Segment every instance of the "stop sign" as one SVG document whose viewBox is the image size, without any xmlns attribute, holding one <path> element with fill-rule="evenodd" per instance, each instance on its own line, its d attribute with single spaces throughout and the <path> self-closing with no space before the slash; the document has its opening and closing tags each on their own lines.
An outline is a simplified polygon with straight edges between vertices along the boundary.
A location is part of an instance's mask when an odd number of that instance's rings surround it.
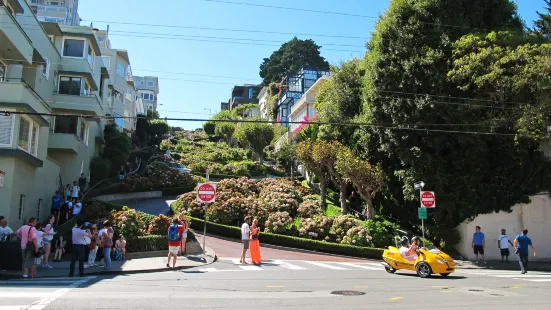
<svg viewBox="0 0 551 310">
<path fill-rule="evenodd" d="M 422 207 L 427 208 L 434 208 L 436 207 L 435 202 L 435 197 L 434 192 L 426 191 L 422 191 L 421 194 L 421 203 Z"/>
<path fill-rule="evenodd" d="M 199 202 L 208 203 L 215 202 L 216 186 L 216 185 L 208 183 L 202 183 L 204 184 L 199 184 L 197 192 L 197 199 Z"/>
</svg>

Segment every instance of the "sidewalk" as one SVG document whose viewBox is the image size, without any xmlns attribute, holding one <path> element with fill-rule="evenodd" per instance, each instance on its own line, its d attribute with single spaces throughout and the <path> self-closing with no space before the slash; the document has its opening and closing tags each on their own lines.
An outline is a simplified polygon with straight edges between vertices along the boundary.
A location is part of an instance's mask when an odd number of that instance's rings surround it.
<svg viewBox="0 0 551 310">
<path fill-rule="evenodd" d="M 455 260 L 457 265 L 457 269 L 479 269 L 483 270 L 487 269 L 498 270 L 520 270 L 520 268 L 518 260 L 510 260 L 509 264 L 498 261 L 487 261 L 487 264 L 482 264 L 482 263 L 478 265 L 471 261 L 467 261 Z M 539 271 L 551 271 L 551 263 L 542 261 L 529 261 L 528 270 Z"/>
<path fill-rule="evenodd" d="M 166 267 L 167 261 L 167 256 L 162 257 L 135 258 L 122 261 L 113 261 L 111 270 L 105 270 L 101 267 L 97 266 L 86 268 L 84 271 L 85 275 L 129 274 L 136 273 L 142 273 L 159 272 L 172 270 Z M 185 269 L 207 265 L 216 261 L 216 256 L 213 250 L 207 247 L 205 257 L 201 254 L 197 255 L 189 255 L 185 257 L 178 257 L 176 265 L 176 269 Z M 69 273 L 70 259 L 70 255 L 67 255 L 62 262 L 50 262 L 52 269 L 37 267 L 37 275 L 41 277 L 67 277 Z M 11 278 L 18 278 L 22 276 L 22 271 L 0 271 L 0 279 Z M 78 261 L 75 266 L 75 276 L 78 276 Z"/>
</svg>

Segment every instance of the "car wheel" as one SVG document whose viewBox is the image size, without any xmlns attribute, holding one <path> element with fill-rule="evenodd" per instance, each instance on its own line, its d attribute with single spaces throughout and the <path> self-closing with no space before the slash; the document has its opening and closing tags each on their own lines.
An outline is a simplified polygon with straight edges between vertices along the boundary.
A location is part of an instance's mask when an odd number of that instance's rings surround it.
<svg viewBox="0 0 551 310">
<path fill-rule="evenodd" d="M 396 272 L 396 269 L 390 268 L 385 267 L 386 272 L 392 274 Z"/>
<path fill-rule="evenodd" d="M 446 277 L 450 275 L 450 273 L 442 273 L 440 274 L 442 277 Z"/>
<path fill-rule="evenodd" d="M 424 278 L 430 277 L 432 273 L 431 267 L 426 263 L 424 262 L 419 262 L 416 267 L 416 271 L 419 277 Z"/>
</svg>

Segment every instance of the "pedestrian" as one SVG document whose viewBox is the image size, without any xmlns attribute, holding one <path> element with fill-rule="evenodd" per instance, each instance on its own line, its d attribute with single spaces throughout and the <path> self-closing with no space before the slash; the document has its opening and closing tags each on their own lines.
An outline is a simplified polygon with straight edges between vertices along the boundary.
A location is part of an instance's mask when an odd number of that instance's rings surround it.
<svg viewBox="0 0 551 310">
<path fill-rule="evenodd" d="M 59 262 L 63 259 L 62 258 L 66 251 L 65 246 L 66 248 L 66 241 L 63 236 L 59 236 L 57 240 L 56 241 L 55 247 L 54 262 Z"/>
<path fill-rule="evenodd" d="M 82 204 L 80 200 L 80 198 L 76 198 L 76 203 L 73 205 L 72 212 L 73 217 L 75 217 L 79 215 L 82 210 Z"/>
<path fill-rule="evenodd" d="M 112 225 L 110 221 L 106 220 L 103 224 L 104 227 L 100 236 L 102 240 L 103 244 L 104 265 L 104 269 L 106 270 L 110 270 L 111 268 L 111 250 L 113 246 L 113 236 L 114 232 L 112 228 Z"/>
<path fill-rule="evenodd" d="M 251 219 L 250 216 L 246 216 L 243 223 L 241 228 L 242 240 L 243 247 L 241 256 L 240 261 L 240 263 L 242 263 L 246 264 L 246 253 L 249 248 L 250 230 L 250 223 Z"/>
<path fill-rule="evenodd" d="M 87 179 L 84 174 L 85 173 L 81 173 L 80 177 L 78 180 L 78 185 L 80 189 L 80 196 L 79 196 L 82 200 L 83 196 L 83 192 L 86 190 L 87 184 Z"/>
<path fill-rule="evenodd" d="M 519 262 L 521 269 L 521 274 L 526 274 L 528 267 L 528 252 L 529 246 L 533 252 L 533 256 L 536 257 L 536 252 L 535 248 L 532 243 L 531 239 L 527 235 L 529 230 L 524 229 L 521 234 L 516 237 L 514 241 L 514 247 L 516 248 L 516 252 L 519 256 Z"/>
<path fill-rule="evenodd" d="M 34 260 L 34 265 L 36 266 L 40 266 L 42 262 L 44 250 L 44 245 L 43 240 L 44 232 L 42 231 L 42 227 L 43 227 L 41 223 L 37 223 L 35 227 L 36 231 L 36 237 L 38 250 L 38 254 L 35 255 Z"/>
<path fill-rule="evenodd" d="M 65 202 L 62 205 L 60 209 L 58 223 L 58 225 L 65 223 L 67 221 L 68 221 L 70 211 L 71 212 L 72 212 L 73 204 L 71 200 L 71 196 L 69 194 L 66 198 Z"/>
<path fill-rule="evenodd" d="M 500 249 L 501 259 L 501 263 L 505 263 L 509 264 L 510 263 L 508 258 L 510 254 L 509 247 L 509 243 L 512 247 L 514 245 L 513 244 L 506 233 L 506 229 L 501 229 L 501 235 L 499 235 L 498 240 L 498 248 Z"/>
<path fill-rule="evenodd" d="M 54 196 L 52 197 L 51 212 L 54 216 L 54 218 L 57 218 L 62 204 L 63 202 L 63 197 L 61 196 L 59 191 L 56 191 Z"/>
<path fill-rule="evenodd" d="M 67 184 L 65 189 L 65 193 L 64 197 L 70 197 L 72 196 L 72 192 L 71 185 L 69 184 Z M 70 201 L 70 198 L 69 199 Z"/>
<path fill-rule="evenodd" d="M 480 262 L 479 257 L 479 253 L 481 256 L 483 264 L 486 264 L 484 252 L 485 246 L 485 238 L 484 233 L 481 232 L 481 228 L 480 226 L 476 226 L 476 232 L 473 234 L 472 245 L 476 259 L 475 263 L 477 264 Z"/>
<path fill-rule="evenodd" d="M 80 188 L 77 184 L 77 181 L 74 181 L 71 190 L 71 197 L 73 202 L 76 202 L 77 198 L 79 198 Z"/>
<path fill-rule="evenodd" d="M 185 249 L 187 240 L 187 236 L 189 227 L 186 219 L 184 214 L 182 212 L 179 217 L 181 224 L 184 228 L 181 236 L 180 255 L 183 256 L 185 255 Z"/>
<path fill-rule="evenodd" d="M 125 260 L 126 250 L 126 240 L 125 240 L 123 235 L 121 234 L 115 244 L 115 256 L 116 260 Z"/>
<path fill-rule="evenodd" d="M 94 224 L 90 227 L 91 241 L 88 246 L 89 250 L 90 250 L 88 258 L 87 265 L 91 267 L 95 266 L 95 262 L 97 254 L 98 248 L 98 240 L 99 238 L 97 234 L 97 226 Z"/>
<path fill-rule="evenodd" d="M 43 225 L 43 229 L 44 235 L 43 234 L 44 253 L 44 257 L 42 267 L 50 269 L 53 268 L 49 263 L 49 257 L 51 252 L 52 242 L 54 237 L 56 233 L 55 233 L 53 225 L 55 221 L 55 216 L 52 214 L 47 218 Z"/>
<path fill-rule="evenodd" d="M 28 224 L 23 226 L 17 230 L 15 234 L 21 241 L 21 248 L 23 267 L 23 278 L 28 278 L 29 267 L 31 269 L 31 277 L 34 278 L 36 277 L 36 266 L 34 262 L 35 255 L 39 254 L 37 237 L 36 230 L 36 218 L 32 217 L 28 220 Z"/>
<path fill-rule="evenodd" d="M 79 220 L 77 220 L 77 224 L 72 230 L 72 255 L 69 272 L 69 277 L 73 277 L 74 274 L 75 264 L 78 260 L 79 266 L 79 276 L 82 277 L 84 276 L 84 271 L 85 251 L 87 246 L 87 242 L 85 238 L 89 238 L 90 236 L 89 232 L 83 229 L 83 223 Z"/>
<path fill-rule="evenodd" d="M 8 226 L 8 220 L 4 216 L 0 216 L 0 241 L 7 240 L 14 234 L 13 230 L 9 227 Z"/>
<path fill-rule="evenodd" d="M 120 180 L 124 180 L 126 173 L 123 165 L 122 167 L 121 165 L 119 173 L 119 178 Z"/>
<path fill-rule="evenodd" d="M 169 263 L 172 257 L 172 268 L 174 269 L 176 265 L 177 258 L 181 245 L 181 238 L 184 228 L 181 224 L 180 226 L 178 217 L 173 219 L 173 224 L 170 225 L 168 229 L 168 243 L 169 251 L 168 255 L 167 268 L 171 268 Z"/>
<path fill-rule="evenodd" d="M 255 219 L 252 221 L 252 225 L 250 228 L 250 237 L 251 235 L 250 244 L 250 253 L 251 259 L 253 264 L 261 264 L 261 258 L 259 242 L 260 227 L 258 227 L 258 221 L 259 220 Z"/>
</svg>

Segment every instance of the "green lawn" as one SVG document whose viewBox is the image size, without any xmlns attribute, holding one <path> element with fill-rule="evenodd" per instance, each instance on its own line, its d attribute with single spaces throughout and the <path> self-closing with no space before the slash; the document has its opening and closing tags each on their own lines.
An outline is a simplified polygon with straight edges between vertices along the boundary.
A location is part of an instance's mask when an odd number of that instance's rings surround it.
<svg viewBox="0 0 551 310">
<path fill-rule="evenodd" d="M 341 207 L 334 204 L 329 200 L 326 199 L 327 207 L 326 214 L 324 215 L 329 216 L 334 216 L 336 217 L 341 215 Z M 307 180 L 303 180 L 301 183 L 301 185 L 307 188 L 311 188 L 310 187 Z M 321 200 L 321 196 L 317 194 L 313 194 L 318 197 L 319 200 Z"/>
</svg>

